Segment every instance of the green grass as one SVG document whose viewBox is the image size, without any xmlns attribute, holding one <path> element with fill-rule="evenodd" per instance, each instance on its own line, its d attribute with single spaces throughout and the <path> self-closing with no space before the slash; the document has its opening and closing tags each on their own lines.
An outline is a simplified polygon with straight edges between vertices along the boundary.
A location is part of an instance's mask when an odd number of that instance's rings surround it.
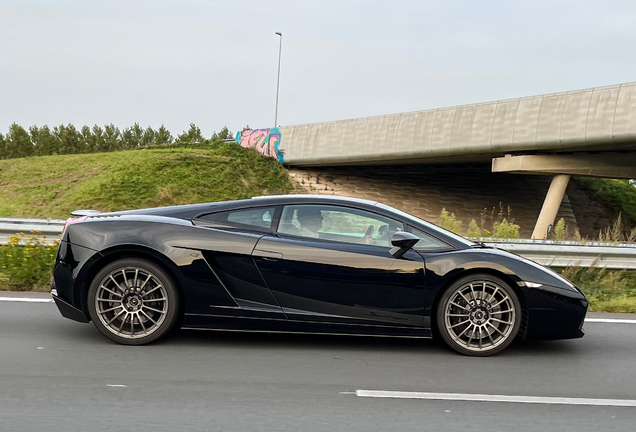
<svg viewBox="0 0 636 432">
<path fill-rule="evenodd" d="M 179 148 L 123 151 L 110 153 L 33 157 L 0 161 L 0 217 L 40 217 L 65 218 L 69 216 L 69 212 L 78 209 L 94 209 L 104 211 L 113 211 L 139 208 L 248 198 L 254 196 L 292 192 L 293 187 L 284 168 L 275 160 L 262 156 L 252 149 L 245 149 L 233 143 L 225 143 L 197 149 Z"/>
<path fill-rule="evenodd" d="M 569 267 L 560 271 L 562 275 L 570 280 L 578 286 L 586 295 L 590 302 L 590 306 L 589 310 L 593 312 L 605 312 L 636 313 L 636 271 L 622 270 L 609 270 L 592 267 L 588 268 Z"/>
<path fill-rule="evenodd" d="M 579 187 L 586 191 L 593 198 L 603 205 L 611 209 L 617 213 L 621 213 L 623 217 L 629 219 L 633 222 L 636 222 L 636 186 L 630 184 L 628 180 L 577 177 L 573 179 Z"/>
</svg>

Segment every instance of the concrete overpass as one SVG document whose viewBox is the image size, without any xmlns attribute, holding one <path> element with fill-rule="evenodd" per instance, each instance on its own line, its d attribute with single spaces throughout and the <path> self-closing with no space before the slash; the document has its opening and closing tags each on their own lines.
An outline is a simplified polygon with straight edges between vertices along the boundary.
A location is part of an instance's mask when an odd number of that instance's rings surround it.
<svg viewBox="0 0 636 432">
<path fill-rule="evenodd" d="M 532 236 L 544 239 L 549 233 L 571 175 L 619 178 L 636 178 L 636 82 L 609 86 L 413 112 L 330 122 L 280 127 L 278 137 L 259 149 L 262 153 L 277 154 L 280 161 L 290 166 L 384 165 L 403 164 L 453 164 L 491 161 L 493 172 L 523 173 L 554 176 Z M 245 136 L 236 138 L 243 146 L 249 146 Z"/>
</svg>

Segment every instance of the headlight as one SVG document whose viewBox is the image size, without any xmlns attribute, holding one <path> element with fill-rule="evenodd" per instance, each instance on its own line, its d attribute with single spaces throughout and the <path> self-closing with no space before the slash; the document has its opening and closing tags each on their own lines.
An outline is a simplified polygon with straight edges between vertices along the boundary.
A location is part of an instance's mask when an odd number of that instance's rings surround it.
<svg viewBox="0 0 636 432">
<path fill-rule="evenodd" d="M 533 282 L 519 281 L 518 284 L 519 286 L 533 288 L 538 288 L 542 286 L 543 284 Z"/>
</svg>

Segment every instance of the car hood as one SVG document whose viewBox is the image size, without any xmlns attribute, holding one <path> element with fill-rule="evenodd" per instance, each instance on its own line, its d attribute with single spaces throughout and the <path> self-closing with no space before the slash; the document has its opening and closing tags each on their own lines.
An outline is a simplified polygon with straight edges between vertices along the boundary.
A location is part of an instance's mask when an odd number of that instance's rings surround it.
<svg viewBox="0 0 636 432">
<path fill-rule="evenodd" d="M 520 275 L 524 282 L 530 282 L 539 283 L 569 290 L 573 290 L 579 293 L 582 293 L 578 287 L 570 281 L 553 270 L 545 266 L 534 261 L 511 252 L 501 249 L 493 247 L 477 249 L 483 252 L 492 255 L 496 255 L 522 263 L 530 267 L 535 270 L 524 276 Z"/>
</svg>

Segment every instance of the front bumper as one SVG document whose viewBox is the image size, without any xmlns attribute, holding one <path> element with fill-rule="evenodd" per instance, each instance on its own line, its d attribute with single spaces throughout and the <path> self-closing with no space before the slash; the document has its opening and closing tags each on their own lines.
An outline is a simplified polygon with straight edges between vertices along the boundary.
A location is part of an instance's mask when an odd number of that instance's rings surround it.
<svg viewBox="0 0 636 432">
<path fill-rule="evenodd" d="M 532 290 L 532 306 L 528 308 L 527 323 L 527 327 L 525 335 L 525 339 L 544 340 L 568 339 L 579 338 L 584 336 L 583 326 L 589 303 L 582 293 L 578 298 L 561 296 L 550 292 L 538 290 Z"/>
</svg>

